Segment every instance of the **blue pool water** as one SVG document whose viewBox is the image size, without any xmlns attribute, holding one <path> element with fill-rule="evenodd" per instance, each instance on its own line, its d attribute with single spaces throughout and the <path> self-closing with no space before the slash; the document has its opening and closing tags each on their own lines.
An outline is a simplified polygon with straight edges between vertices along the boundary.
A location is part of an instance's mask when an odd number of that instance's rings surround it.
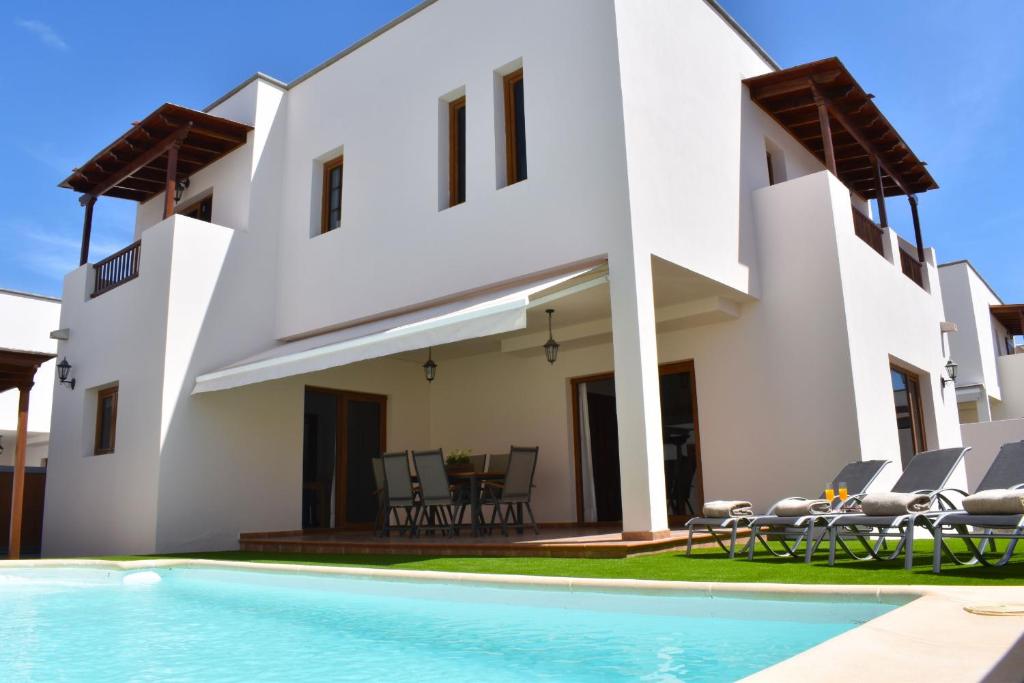
<svg viewBox="0 0 1024 683">
<path fill-rule="evenodd" d="M 5 680 L 147 681 L 358 680 L 457 681 L 594 680 L 731 681 L 769 666 L 896 607 L 872 602 L 817 602 L 513 588 L 216 569 L 166 569 L 153 572 L 34 568 L 0 570 L 0 675 Z"/>
</svg>

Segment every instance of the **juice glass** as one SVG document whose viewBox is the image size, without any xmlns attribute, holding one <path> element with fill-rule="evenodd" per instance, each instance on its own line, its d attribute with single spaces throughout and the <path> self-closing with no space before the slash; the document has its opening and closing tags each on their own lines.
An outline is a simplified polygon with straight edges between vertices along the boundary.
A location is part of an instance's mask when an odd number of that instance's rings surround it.
<svg viewBox="0 0 1024 683">
<path fill-rule="evenodd" d="M 840 500 L 845 501 L 848 497 L 848 490 L 846 482 L 839 482 L 838 487 L 838 493 Z"/>
</svg>

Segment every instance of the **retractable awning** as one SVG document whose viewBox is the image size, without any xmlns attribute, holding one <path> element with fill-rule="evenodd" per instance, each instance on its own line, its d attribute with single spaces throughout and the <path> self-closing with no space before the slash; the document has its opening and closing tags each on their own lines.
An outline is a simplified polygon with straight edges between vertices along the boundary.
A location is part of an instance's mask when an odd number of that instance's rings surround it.
<svg viewBox="0 0 1024 683">
<path fill-rule="evenodd" d="M 224 390 L 342 366 L 365 360 L 524 329 L 528 310 L 591 287 L 607 283 L 607 265 L 601 265 L 547 277 L 438 306 L 342 330 L 284 343 L 233 364 L 197 377 L 192 394 Z"/>
</svg>

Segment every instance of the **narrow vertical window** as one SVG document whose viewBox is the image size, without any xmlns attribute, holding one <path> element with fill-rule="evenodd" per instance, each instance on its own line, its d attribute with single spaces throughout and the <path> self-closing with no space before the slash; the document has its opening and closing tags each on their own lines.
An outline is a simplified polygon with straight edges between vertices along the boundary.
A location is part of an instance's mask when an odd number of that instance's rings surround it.
<svg viewBox="0 0 1024 683">
<path fill-rule="evenodd" d="M 343 178 L 343 157 L 338 157 L 324 163 L 323 172 L 323 188 L 321 234 L 340 227 Z"/>
<path fill-rule="evenodd" d="M 504 90 L 504 112 L 505 116 L 507 184 L 512 184 L 527 179 L 527 167 L 524 98 L 523 70 L 519 69 L 505 76 L 503 80 Z"/>
<path fill-rule="evenodd" d="M 114 452 L 115 441 L 118 395 L 118 385 L 97 391 L 97 407 L 95 441 L 94 454 L 98 455 Z"/>
<path fill-rule="evenodd" d="M 891 379 L 896 413 L 897 427 L 902 463 L 904 468 L 914 455 L 927 449 L 923 423 L 923 414 L 920 391 L 920 384 L 917 376 L 896 367 L 891 367 Z"/>
<path fill-rule="evenodd" d="M 449 107 L 449 206 L 453 206 L 463 203 L 466 199 L 466 150 L 465 146 L 466 138 L 466 99 L 464 96 L 450 102 Z"/>
<path fill-rule="evenodd" d="M 769 181 L 769 185 L 775 185 L 775 179 L 772 156 L 771 152 L 767 150 L 766 154 L 767 160 L 767 168 Z"/>
</svg>

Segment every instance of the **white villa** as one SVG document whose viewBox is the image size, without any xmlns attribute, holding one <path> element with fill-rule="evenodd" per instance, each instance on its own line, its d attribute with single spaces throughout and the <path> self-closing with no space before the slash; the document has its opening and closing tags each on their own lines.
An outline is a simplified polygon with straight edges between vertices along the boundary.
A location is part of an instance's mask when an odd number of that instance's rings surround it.
<svg viewBox="0 0 1024 683">
<path fill-rule="evenodd" d="M 289 84 L 258 73 L 201 111 L 168 104 L 147 115 L 61 183 L 82 196 L 85 218 L 81 265 L 65 278 L 58 357 L 68 359 L 76 387 L 55 390 L 42 552 L 46 556 L 237 549 L 240 533 L 363 528 L 374 519 L 372 457 L 384 452 L 438 448 L 508 454 L 510 444 L 539 447 L 532 506 L 542 524 L 610 525 L 627 540 L 658 540 L 710 498 L 747 498 L 759 508 L 785 495 L 813 495 L 846 461 L 889 458 L 886 485 L 916 451 L 959 445 L 958 389 L 944 382 L 951 340 L 934 251 L 923 244 L 917 196 L 937 187 L 926 167 L 877 107 L 901 93 L 867 93 L 835 57 L 783 70 L 712 0 L 429 0 Z M 89 261 L 91 219 L 109 197 L 138 202 L 134 243 L 106 259 Z M 904 195 L 911 201 L 905 240 L 886 219 Z M 559 345 L 553 364 L 544 351 L 550 335 Z M 433 382 L 424 377 L 427 358 L 437 365 Z"/>
</svg>

